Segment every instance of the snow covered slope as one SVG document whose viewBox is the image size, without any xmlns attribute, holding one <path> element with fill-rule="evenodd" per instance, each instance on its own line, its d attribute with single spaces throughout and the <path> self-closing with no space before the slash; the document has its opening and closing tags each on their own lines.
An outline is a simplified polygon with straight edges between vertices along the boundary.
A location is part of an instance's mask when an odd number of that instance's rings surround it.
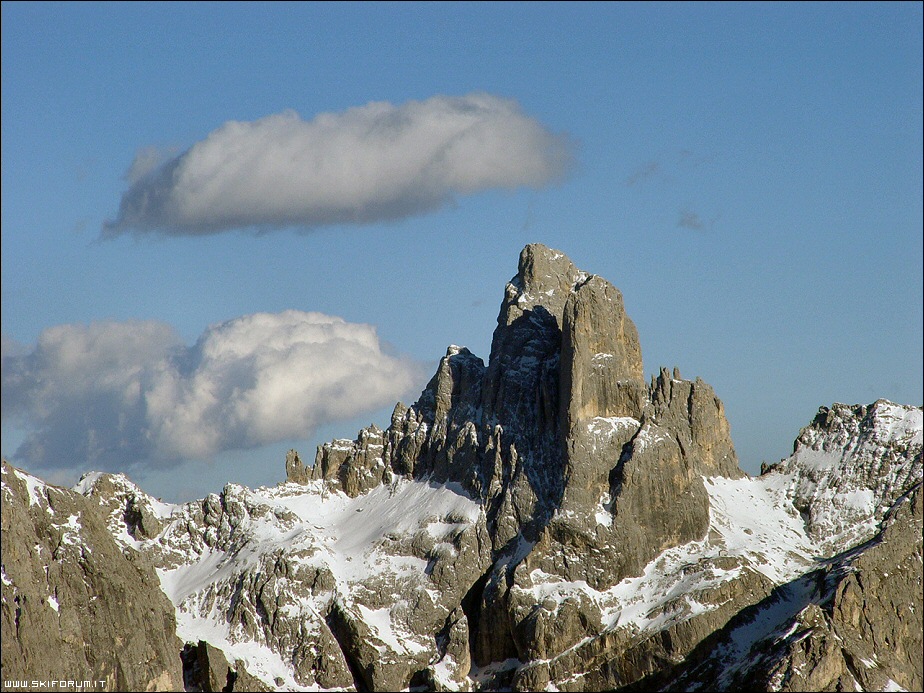
<svg viewBox="0 0 924 693">
<path fill-rule="evenodd" d="M 922 408 L 899 406 L 883 399 L 868 406 L 849 406 L 837 404 L 830 408 L 822 408 L 812 424 L 804 429 L 796 441 L 794 454 L 774 470 L 792 503 L 805 517 L 807 531 L 827 552 L 843 550 L 864 540 L 873 533 L 884 514 L 901 494 L 922 479 Z"/>
<path fill-rule="evenodd" d="M 320 481 L 252 490 L 233 484 L 201 501 L 170 507 L 155 501 L 122 476 L 92 474 L 84 478 L 75 488 L 111 507 L 109 518 L 112 535 L 125 546 L 142 551 L 156 566 L 163 590 L 177 608 L 178 635 L 185 641 L 205 640 L 271 687 L 299 690 L 349 687 L 355 683 L 350 671 L 350 644 L 336 639 L 360 637 L 335 631 L 355 624 L 378 658 L 397 667 L 426 666 L 440 662 L 443 674 L 461 679 L 466 673 L 440 647 L 436 637 L 464 595 L 450 581 L 456 572 L 484 570 L 487 559 L 480 544 L 485 541 L 483 508 L 455 484 L 439 485 L 399 478 L 354 499 Z M 127 505 L 151 512 L 163 525 L 156 537 L 137 539 L 124 520 Z"/>
</svg>

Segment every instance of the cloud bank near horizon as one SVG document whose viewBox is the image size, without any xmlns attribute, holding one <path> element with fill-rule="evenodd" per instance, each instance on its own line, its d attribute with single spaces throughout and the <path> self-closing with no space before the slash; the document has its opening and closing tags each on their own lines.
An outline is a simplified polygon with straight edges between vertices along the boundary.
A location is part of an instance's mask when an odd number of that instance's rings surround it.
<svg viewBox="0 0 924 693">
<path fill-rule="evenodd" d="M 244 228 L 262 231 L 287 227 L 307 229 L 340 224 L 364 224 L 395 220 L 436 210 L 456 197 L 490 189 L 537 188 L 562 179 L 572 165 L 572 143 L 566 135 L 556 134 L 522 112 L 517 102 L 481 92 L 459 97 L 437 96 L 396 106 L 387 102 L 374 102 L 339 113 L 322 113 L 307 122 L 290 110 L 248 122 L 228 121 L 180 155 L 159 158 L 151 147 L 140 151 L 126 175 L 131 187 L 122 195 L 117 218 L 104 224 L 102 236 L 109 239 L 128 232 L 173 235 L 203 235 Z"/>
<path fill-rule="evenodd" d="M 208 459 L 216 453 L 307 437 L 321 424 L 347 419 L 384 407 L 408 395 L 425 380 L 420 364 L 384 352 L 374 327 L 318 313 L 291 310 L 276 314 L 256 313 L 208 327 L 193 347 L 184 345 L 171 325 L 153 321 L 93 323 L 89 325 L 61 325 L 44 330 L 34 347 L 24 347 L 3 339 L 2 374 L 3 419 L 21 424 L 28 432 L 12 460 L 42 469 L 80 468 L 120 471 L 141 467 L 169 468 L 189 459 Z"/>
</svg>

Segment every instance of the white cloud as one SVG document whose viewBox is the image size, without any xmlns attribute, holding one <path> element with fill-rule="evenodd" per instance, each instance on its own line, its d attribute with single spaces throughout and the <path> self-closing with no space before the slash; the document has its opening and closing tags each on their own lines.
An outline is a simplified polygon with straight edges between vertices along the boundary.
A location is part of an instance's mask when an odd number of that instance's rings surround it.
<svg viewBox="0 0 924 693">
<path fill-rule="evenodd" d="M 170 158 L 176 155 L 177 151 L 164 151 L 152 146 L 148 146 L 138 151 L 129 169 L 125 174 L 125 178 L 129 183 L 133 185 L 147 176 L 165 163 Z"/>
<path fill-rule="evenodd" d="M 424 380 L 417 364 L 384 353 L 374 328 L 318 313 L 288 311 L 277 314 L 253 314 L 209 327 L 193 347 L 184 346 L 171 326 L 156 322 L 101 323 L 57 326 L 44 331 L 33 349 L 24 351 L 5 339 L 3 343 L 3 416 L 22 424 L 29 432 L 12 459 L 36 467 L 49 469 L 67 467 L 125 469 L 136 465 L 169 466 L 186 459 L 205 459 L 220 452 L 310 436 L 314 427 L 375 410 L 407 395 Z"/>
<path fill-rule="evenodd" d="M 102 235 L 110 237 L 129 231 L 176 235 L 215 233 L 234 228 L 315 227 L 343 223 L 362 224 L 397 219 L 439 208 L 456 196 L 494 188 L 539 187 L 562 177 L 571 163 L 570 144 L 566 136 L 553 134 L 536 120 L 524 114 L 515 102 L 485 93 L 459 97 L 438 96 L 397 106 L 379 101 L 338 113 L 324 113 L 307 122 L 292 110 L 248 122 L 228 121 L 185 152 L 151 168 L 154 157 L 149 149 L 140 153 L 132 167 L 131 186 L 122 198 L 117 218 L 105 224 Z"/>
</svg>

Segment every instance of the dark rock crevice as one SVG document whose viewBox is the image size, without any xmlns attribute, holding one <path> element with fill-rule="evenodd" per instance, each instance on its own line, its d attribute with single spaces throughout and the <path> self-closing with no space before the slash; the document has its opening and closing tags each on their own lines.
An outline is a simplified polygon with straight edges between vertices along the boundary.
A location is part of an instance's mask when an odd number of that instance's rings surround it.
<svg viewBox="0 0 924 693">
<path fill-rule="evenodd" d="M 370 674 L 360 660 L 356 648 L 355 638 L 351 632 L 349 617 L 338 603 L 334 601 L 326 616 L 325 621 L 346 662 L 353 680 L 355 690 L 359 693 L 365 693 L 374 689 Z"/>
<path fill-rule="evenodd" d="M 470 657 L 473 663 L 477 662 L 476 651 L 482 626 L 482 608 L 485 587 L 494 569 L 494 565 L 486 572 L 472 585 L 463 598 L 460 605 L 467 619 L 468 625 L 468 636 Z"/>
<path fill-rule="evenodd" d="M 267 686 L 242 669 L 240 662 L 232 667 L 222 651 L 203 640 L 186 643 L 180 653 L 183 676 L 184 690 L 189 693 L 233 693 L 237 691 L 267 691 Z"/>
</svg>

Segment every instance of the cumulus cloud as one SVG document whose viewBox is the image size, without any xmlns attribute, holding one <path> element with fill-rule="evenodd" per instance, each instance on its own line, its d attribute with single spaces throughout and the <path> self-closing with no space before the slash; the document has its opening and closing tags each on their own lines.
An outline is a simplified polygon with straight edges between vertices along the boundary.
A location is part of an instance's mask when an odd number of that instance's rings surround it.
<svg viewBox="0 0 924 693">
<path fill-rule="evenodd" d="M 151 321 L 59 326 L 45 330 L 34 347 L 26 348 L 3 339 L 2 387 L 3 417 L 24 427 L 28 433 L 12 459 L 40 468 L 85 467 L 118 470 L 141 464 L 168 467 L 186 459 L 205 459 L 220 452 L 310 436 L 314 428 L 323 423 L 351 418 L 391 403 L 409 394 L 423 379 L 418 364 L 385 353 L 372 326 L 347 322 L 337 317 L 291 310 L 277 314 L 253 314 L 209 327 L 193 347 L 185 346 L 171 326 Z"/>
<path fill-rule="evenodd" d="M 117 218 L 104 224 L 103 237 L 113 237 L 128 231 L 188 235 L 216 233 L 235 228 L 267 229 L 294 226 L 309 228 L 335 224 L 360 224 L 394 220 L 436 209 L 458 196 L 496 188 L 540 187 L 563 177 L 571 163 L 571 144 L 566 136 L 552 133 L 539 122 L 523 113 L 516 102 L 484 93 L 457 97 L 438 96 L 397 106 L 384 102 L 374 102 L 339 113 L 324 113 L 307 122 L 292 110 L 248 122 L 229 121 L 183 153 L 152 166 L 157 156 L 150 150 L 141 151 L 130 170 L 130 187 L 122 197 Z"/>
</svg>

